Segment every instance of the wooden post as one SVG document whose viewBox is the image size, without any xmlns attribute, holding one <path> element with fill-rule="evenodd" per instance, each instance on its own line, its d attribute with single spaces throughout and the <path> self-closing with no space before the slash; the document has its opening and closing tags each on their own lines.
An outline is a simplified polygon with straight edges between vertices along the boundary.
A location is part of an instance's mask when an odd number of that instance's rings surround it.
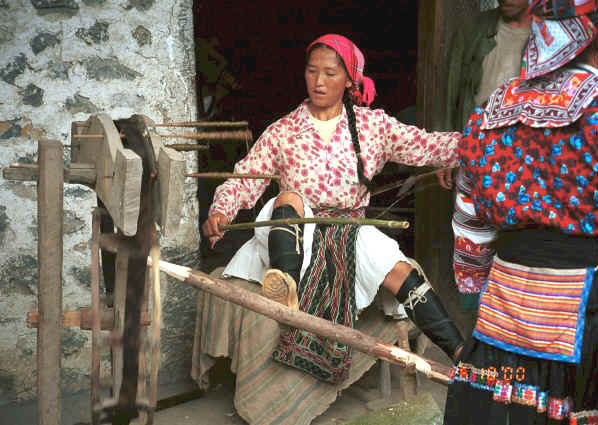
<svg viewBox="0 0 598 425">
<path fill-rule="evenodd" d="M 63 221 L 63 145 L 57 140 L 40 140 L 38 147 L 39 178 L 38 183 L 38 250 L 39 272 L 38 295 L 40 322 L 38 327 L 37 342 L 38 425 L 59 425 L 61 421 L 61 381 L 60 377 L 61 365 L 62 309 Z"/>
<path fill-rule="evenodd" d="M 92 421 L 92 425 L 100 425 L 100 417 L 95 408 L 100 402 L 100 393 L 101 354 L 100 352 L 101 346 L 100 341 L 101 319 L 100 291 L 99 287 L 100 283 L 100 248 L 99 243 L 100 231 L 101 213 L 99 209 L 94 209 L 92 216 L 91 264 L 90 277 L 91 275 L 91 301 L 92 321 L 91 325 L 92 329 L 92 353 L 91 376 L 91 391 L 90 396 Z"/>
<path fill-rule="evenodd" d="M 390 400 L 392 395 L 391 380 L 390 367 L 390 363 L 384 360 L 380 359 L 378 360 L 379 372 L 379 387 L 381 395 L 384 400 Z"/>
<path fill-rule="evenodd" d="M 414 398 L 417 394 L 417 381 L 415 371 L 404 368 L 399 369 L 399 377 L 400 384 L 399 389 L 400 395 L 400 399 L 404 401 Z M 410 350 L 408 334 L 409 322 L 405 321 L 398 326 L 399 337 L 397 344 L 399 347 L 405 350 Z"/>
<path fill-rule="evenodd" d="M 444 105 L 445 93 L 443 85 L 446 81 L 443 70 L 444 53 L 444 25 L 445 1 L 421 0 L 419 8 L 418 66 L 417 121 L 419 127 L 425 128 L 429 131 L 440 130 L 437 111 Z M 439 187 L 418 192 L 416 196 L 416 210 L 415 223 L 416 227 L 415 256 L 424 269 L 436 290 L 439 281 L 451 273 L 450 266 L 450 257 L 452 242 L 450 220 L 452 213 L 452 192 Z"/>
<path fill-rule="evenodd" d="M 460 27 L 466 18 L 470 18 L 479 8 L 479 2 L 472 0 L 420 0 L 419 5 L 418 30 L 417 99 L 417 125 L 430 131 L 443 131 L 443 116 L 446 103 L 446 57 L 450 54 L 447 50 L 454 31 Z M 459 305 L 459 295 L 454 283 L 454 274 L 452 266 L 453 246 L 453 236 L 451 224 L 453 209 L 453 192 L 437 186 L 416 193 L 415 235 L 415 257 L 426 272 L 435 290 L 442 300 L 449 314 L 464 335 L 471 335 L 475 318 L 473 314 L 461 312 Z"/>
</svg>

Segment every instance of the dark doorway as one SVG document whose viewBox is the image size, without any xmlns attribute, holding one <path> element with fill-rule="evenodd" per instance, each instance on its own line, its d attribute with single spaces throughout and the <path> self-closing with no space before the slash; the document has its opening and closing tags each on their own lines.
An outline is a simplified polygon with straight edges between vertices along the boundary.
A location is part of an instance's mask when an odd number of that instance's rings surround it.
<svg viewBox="0 0 598 425">
<path fill-rule="evenodd" d="M 347 36 L 359 46 L 366 59 L 365 74 L 374 80 L 378 94 L 371 108 L 384 108 L 388 114 L 401 117 L 403 122 L 415 120 L 418 2 L 413 0 L 373 0 L 366 2 L 353 0 L 286 2 L 263 1 L 241 2 L 229 0 L 194 0 L 196 44 L 205 43 L 213 54 L 209 57 L 198 55 L 197 83 L 199 98 L 212 96 L 218 89 L 214 87 L 220 85 L 221 93 L 226 93 L 216 105 L 200 101 L 200 111 L 204 107 L 202 119 L 217 120 L 247 120 L 256 140 L 267 126 L 295 108 L 306 96 L 303 74 L 306 45 L 324 33 L 337 33 Z M 236 161 L 246 153 L 246 147 L 229 145 L 210 146 L 210 153 L 200 154 L 200 168 L 204 171 L 230 171 Z M 207 217 L 207 211 L 217 182 L 202 182 L 200 193 L 200 225 Z M 394 168 L 391 167 L 375 180 L 378 185 L 396 178 Z M 232 254 L 240 241 L 233 242 L 222 241 L 220 250 Z M 410 233 L 403 236 L 402 247 L 408 252 L 412 251 L 412 239 Z M 388 198 L 372 199 L 372 205 L 388 205 Z M 252 212 L 243 212 L 239 220 L 251 220 Z M 275 188 L 264 195 L 267 199 L 275 193 Z M 399 114 L 411 105 L 410 114 Z M 214 257 L 216 252 L 211 251 L 209 256 Z"/>
<path fill-rule="evenodd" d="M 276 2 L 260 0 L 245 2 L 226 0 L 195 0 L 195 38 L 216 41 L 215 49 L 229 62 L 227 68 L 240 85 L 222 104 L 217 118 L 248 120 L 255 136 L 259 135 L 268 124 L 290 111 L 306 97 L 303 73 L 306 45 L 324 33 L 339 33 L 353 40 L 362 50 L 366 59 L 366 74 L 375 80 L 378 95 L 372 107 L 381 107 L 394 116 L 406 106 L 415 104 L 416 94 L 415 70 L 417 58 L 417 0 L 374 0 L 366 2 L 352 0 L 287 2 Z"/>
</svg>

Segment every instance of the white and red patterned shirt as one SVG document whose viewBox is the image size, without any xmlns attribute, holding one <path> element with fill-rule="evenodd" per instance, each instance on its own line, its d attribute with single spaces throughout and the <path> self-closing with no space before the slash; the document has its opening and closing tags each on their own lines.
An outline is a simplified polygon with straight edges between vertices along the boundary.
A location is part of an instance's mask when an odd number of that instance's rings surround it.
<svg viewBox="0 0 598 425">
<path fill-rule="evenodd" d="M 354 150 L 345 109 L 329 143 L 324 142 L 310 119 L 306 100 L 296 109 L 267 128 L 244 158 L 235 165 L 234 173 L 270 174 L 282 176 L 279 182 L 280 191 L 294 191 L 302 194 L 312 208 L 356 209 L 369 205 L 369 194 L 362 196 L 366 188 L 357 181 L 357 158 Z M 415 166 L 457 166 L 457 144 L 461 137 L 459 132 L 427 132 L 417 127 L 403 124 L 380 109 L 373 110 L 369 108 L 354 106 L 365 177 L 371 178 L 382 170 L 383 166 L 389 161 Z M 271 180 L 241 179 L 229 179 L 217 188 L 209 214 L 222 213 L 232 222 L 239 210 L 252 208 L 269 184 Z"/>
</svg>

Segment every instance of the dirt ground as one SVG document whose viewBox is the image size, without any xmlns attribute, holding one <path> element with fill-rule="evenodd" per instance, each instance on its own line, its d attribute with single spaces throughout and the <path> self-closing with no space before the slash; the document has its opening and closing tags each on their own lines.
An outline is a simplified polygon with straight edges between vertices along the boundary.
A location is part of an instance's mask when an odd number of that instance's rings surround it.
<svg viewBox="0 0 598 425">
<path fill-rule="evenodd" d="M 313 421 L 311 425 L 441 425 L 446 393 L 446 387 L 428 380 L 421 376 L 417 376 L 418 394 L 408 401 L 403 400 L 398 367 L 391 366 L 392 386 L 392 394 L 389 400 L 382 399 L 378 384 L 379 371 L 376 364 L 360 380 L 343 392 L 327 411 Z M 219 364 L 218 379 L 213 388 L 196 399 L 156 412 L 154 425 L 195 425 L 199 424 L 220 425 L 246 425 L 245 421 L 236 414 L 233 404 L 234 384 L 234 375 L 227 371 L 226 360 Z M 89 394 L 85 393 L 64 398 L 62 425 L 90 425 L 89 406 Z M 0 406 L 0 425 L 37 425 L 36 403 L 29 403 L 21 406 Z M 170 398 L 178 394 L 190 393 L 197 390 L 195 383 L 190 380 L 173 385 L 159 387 L 159 400 Z M 423 356 L 448 364 L 450 360 L 436 347 L 430 344 Z"/>
</svg>

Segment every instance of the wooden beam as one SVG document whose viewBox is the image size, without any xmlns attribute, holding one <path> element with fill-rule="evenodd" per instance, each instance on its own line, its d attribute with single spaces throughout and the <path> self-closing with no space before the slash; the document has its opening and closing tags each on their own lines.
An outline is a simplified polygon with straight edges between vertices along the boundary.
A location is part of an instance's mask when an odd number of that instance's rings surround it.
<svg viewBox="0 0 598 425">
<path fill-rule="evenodd" d="M 40 140 L 38 147 L 39 162 L 38 201 L 38 254 L 39 268 L 38 301 L 39 314 L 41 318 L 37 336 L 37 355 L 38 425 L 59 425 L 61 421 L 61 376 L 62 295 L 63 237 L 62 233 L 63 203 L 63 145 L 57 140 Z"/>
<path fill-rule="evenodd" d="M 264 297 L 222 280 L 213 278 L 207 274 L 185 267 L 163 261 L 160 261 L 160 270 L 180 281 L 224 299 L 269 317 L 281 323 L 314 332 L 322 336 L 345 344 L 373 357 L 386 360 L 404 367 L 413 367 L 424 374 L 433 381 L 447 385 L 450 378 L 450 367 L 424 358 L 395 346 L 382 343 L 370 336 L 361 332 L 300 311 L 296 311 Z"/>
<path fill-rule="evenodd" d="M 65 327 L 77 327 L 83 330 L 92 330 L 92 313 L 90 307 L 83 307 L 78 310 L 72 311 L 65 311 L 62 315 L 62 325 Z M 101 330 L 112 330 L 114 322 L 114 310 L 111 308 L 101 310 L 101 323 L 100 321 Z M 27 326 L 31 328 L 37 328 L 39 325 L 40 317 L 39 312 L 28 312 L 26 319 Z M 151 322 L 147 313 L 143 313 L 141 324 L 143 326 L 149 326 Z"/>
<path fill-rule="evenodd" d="M 95 186 L 96 176 L 95 165 L 91 164 L 71 163 L 69 167 L 64 169 L 64 183 L 82 184 L 92 188 Z M 13 163 L 7 168 L 3 168 L 2 172 L 4 179 L 8 180 L 25 181 L 37 181 L 39 175 L 38 164 L 23 164 Z"/>
<path fill-rule="evenodd" d="M 176 235 L 182 216 L 182 207 L 184 199 L 184 187 L 186 162 L 184 156 L 180 153 L 165 146 L 160 147 L 158 159 L 158 178 L 161 207 L 159 223 L 162 233 L 166 237 L 170 237 Z"/>
<path fill-rule="evenodd" d="M 112 167 L 107 167 L 104 172 L 109 172 L 107 169 L 112 168 L 114 178 L 110 178 L 110 175 L 101 174 L 96 186 L 96 190 L 113 219 L 115 224 L 125 235 L 130 236 L 135 235 L 137 231 L 137 224 L 139 217 L 140 208 L 141 180 L 143 171 L 143 167 L 141 159 L 136 153 L 129 149 L 118 149 L 115 154 L 115 158 Z M 97 169 L 101 172 L 101 166 Z M 105 161 L 104 165 L 108 165 Z"/>
</svg>

